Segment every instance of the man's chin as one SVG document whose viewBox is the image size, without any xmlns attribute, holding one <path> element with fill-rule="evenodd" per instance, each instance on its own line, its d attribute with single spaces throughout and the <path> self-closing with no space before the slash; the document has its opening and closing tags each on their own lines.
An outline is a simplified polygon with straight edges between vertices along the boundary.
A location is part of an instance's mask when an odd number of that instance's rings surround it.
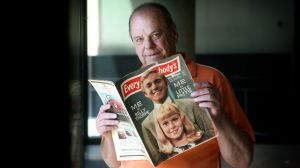
<svg viewBox="0 0 300 168">
<path fill-rule="evenodd" d="M 156 62 L 165 58 L 165 57 L 160 55 L 158 56 L 147 56 L 146 59 L 147 64 L 149 64 L 156 63 Z"/>
</svg>

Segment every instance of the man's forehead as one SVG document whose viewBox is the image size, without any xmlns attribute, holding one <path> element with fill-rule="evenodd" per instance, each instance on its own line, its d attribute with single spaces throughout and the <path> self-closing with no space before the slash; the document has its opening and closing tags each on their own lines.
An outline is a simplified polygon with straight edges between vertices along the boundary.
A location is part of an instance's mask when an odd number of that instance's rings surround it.
<svg viewBox="0 0 300 168">
<path fill-rule="evenodd" d="M 156 18 L 160 17 L 159 18 L 162 16 L 162 12 L 158 9 L 150 7 L 149 7 L 147 8 L 146 8 L 139 10 L 134 13 L 132 18 L 134 18 L 136 16 L 151 16 Z"/>
<path fill-rule="evenodd" d="M 146 80 L 150 78 L 156 78 L 157 80 L 157 78 L 161 79 L 162 78 L 159 74 L 155 73 L 151 73 L 149 74 L 143 79 Z"/>
<path fill-rule="evenodd" d="M 165 25 L 165 21 L 162 14 L 160 13 L 162 12 L 156 9 L 147 9 L 149 10 L 144 10 L 135 12 L 132 17 L 131 21 L 130 25 L 131 23 L 132 30 L 136 25 L 132 23 L 137 23 L 139 21 L 149 21 L 149 23 L 154 24 L 160 27 Z"/>
</svg>

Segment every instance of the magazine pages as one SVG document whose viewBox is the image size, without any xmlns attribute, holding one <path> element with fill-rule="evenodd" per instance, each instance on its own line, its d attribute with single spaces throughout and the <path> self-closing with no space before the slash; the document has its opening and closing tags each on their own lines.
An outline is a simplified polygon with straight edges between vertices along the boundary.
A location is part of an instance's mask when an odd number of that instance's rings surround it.
<svg viewBox="0 0 300 168">
<path fill-rule="evenodd" d="M 95 89 L 102 100 L 103 104 L 111 104 L 111 108 L 110 112 L 116 113 L 118 117 L 117 117 L 119 121 L 118 128 L 112 131 L 112 137 L 114 142 L 117 160 L 121 161 L 122 160 L 145 160 L 147 159 L 144 147 L 143 146 L 140 141 L 141 140 L 136 131 L 128 114 L 128 112 L 124 105 L 122 100 L 116 88 L 114 83 L 110 81 L 96 80 L 89 80 L 89 81 Z"/>
<path fill-rule="evenodd" d="M 181 54 L 176 55 L 166 58 L 158 62 L 128 74 L 116 83 L 117 88 L 133 122 L 137 131 L 140 136 L 151 161 L 155 166 L 189 151 L 195 147 L 212 140 L 216 140 L 217 132 L 208 112 L 206 108 L 201 108 L 195 103 L 190 95 L 195 89 L 193 84 L 193 80 Z"/>
<path fill-rule="evenodd" d="M 218 134 L 206 108 L 201 108 L 195 103 L 190 95 L 195 89 L 193 84 L 193 80 L 181 54 L 179 54 L 166 58 L 154 64 L 149 65 L 127 75 L 115 83 L 107 81 L 90 80 L 90 82 L 98 93 L 104 104 L 111 103 L 113 107 L 111 111 L 117 113 L 120 122 L 117 129 L 113 133 L 113 138 L 116 150 L 117 160 L 135 160 L 148 158 L 151 163 L 155 166 L 159 164 L 164 165 L 185 164 L 180 160 L 190 160 L 189 158 L 207 157 L 206 153 L 213 149 L 211 147 L 217 143 L 216 138 Z"/>
</svg>

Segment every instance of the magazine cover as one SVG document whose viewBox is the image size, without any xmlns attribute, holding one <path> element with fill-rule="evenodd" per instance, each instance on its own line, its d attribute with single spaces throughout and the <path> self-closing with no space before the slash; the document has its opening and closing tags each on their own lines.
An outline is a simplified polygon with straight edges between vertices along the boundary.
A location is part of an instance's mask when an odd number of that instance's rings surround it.
<svg viewBox="0 0 300 168">
<path fill-rule="evenodd" d="M 217 133 L 209 114 L 206 108 L 201 108 L 193 100 L 190 95 L 195 89 L 192 78 L 181 54 L 177 54 L 138 70 L 127 75 L 116 83 L 117 89 L 129 113 L 131 119 L 134 124 L 137 131 L 140 136 L 152 163 L 155 166 L 168 160 L 178 157 L 203 143 L 216 139 Z"/>
<path fill-rule="evenodd" d="M 121 161 L 122 160 L 144 160 L 148 159 L 147 155 L 143 146 L 141 143 L 141 140 L 128 114 L 128 112 L 115 86 L 113 82 L 100 80 L 88 80 L 93 86 L 100 97 L 104 105 L 105 104 L 111 104 L 111 108 L 110 112 L 116 113 L 119 121 L 118 128 L 112 131 L 112 136 L 114 143 L 116 152 L 117 160 Z"/>
</svg>

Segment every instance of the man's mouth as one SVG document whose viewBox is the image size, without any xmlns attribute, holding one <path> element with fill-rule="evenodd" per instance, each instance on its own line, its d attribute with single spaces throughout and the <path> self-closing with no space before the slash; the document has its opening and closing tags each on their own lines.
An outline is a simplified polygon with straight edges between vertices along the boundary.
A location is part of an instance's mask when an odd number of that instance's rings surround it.
<svg viewBox="0 0 300 168">
<path fill-rule="evenodd" d="M 152 92 L 153 95 L 157 95 L 161 93 L 161 90 L 156 90 Z"/>
<path fill-rule="evenodd" d="M 145 54 L 145 57 L 150 57 L 159 55 L 161 52 L 160 50 L 159 52 L 157 52 L 149 54 Z"/>
</svg>

